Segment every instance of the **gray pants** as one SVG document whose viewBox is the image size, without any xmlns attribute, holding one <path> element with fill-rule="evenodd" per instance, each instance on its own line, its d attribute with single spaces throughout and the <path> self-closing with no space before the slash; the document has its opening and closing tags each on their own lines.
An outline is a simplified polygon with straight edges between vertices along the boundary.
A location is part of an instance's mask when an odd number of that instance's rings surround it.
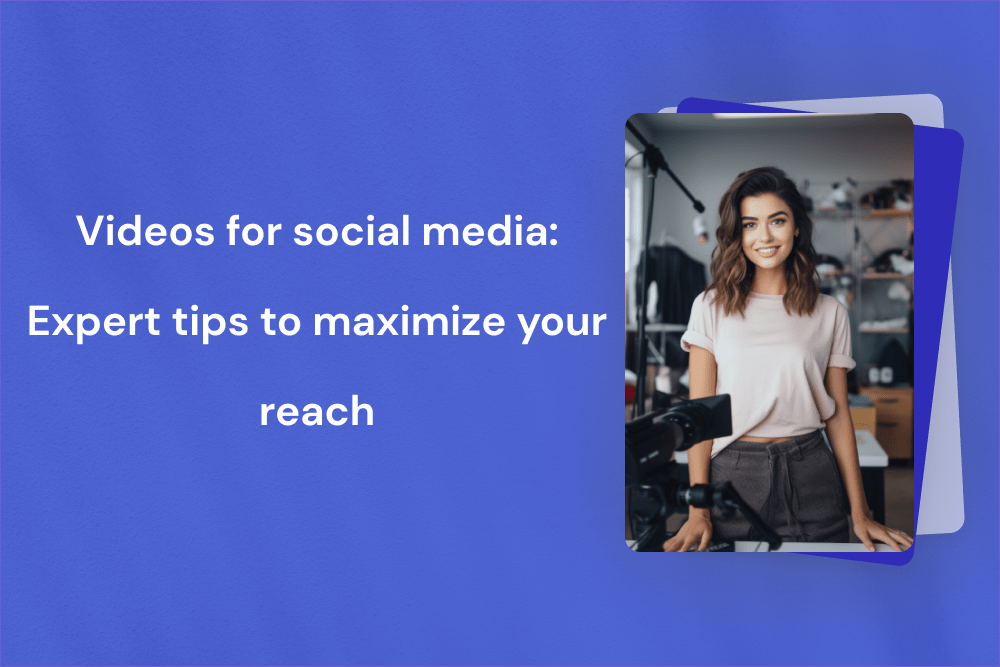
<svg viewBox="0 0 1000 667">
<path fill-rule="evenodd" d="M 849 541 L 848 502 L 836 460 L 824 440 L 819 430 L 781 442 L 771 444 L 735 441 L 711 460 L 710 482 L 730 481 L 745 502 L 785 541 L 804 542 L 845 542 Z M 712 509 L 713 542 L 760 539 L 742 514 L 738 512 L 724 522 L 718 510 Z"/>
</svg>

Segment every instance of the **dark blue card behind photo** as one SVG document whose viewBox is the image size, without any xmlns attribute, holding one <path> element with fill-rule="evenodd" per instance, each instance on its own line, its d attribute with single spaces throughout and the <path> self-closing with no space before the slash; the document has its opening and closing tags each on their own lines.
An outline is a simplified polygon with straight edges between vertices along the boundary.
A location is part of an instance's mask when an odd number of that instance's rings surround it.
<svg viewBox="0 0 1000 667">
<path fill-rule="evenodd" d="M 995 4 L 571 4 L 3 3 L 0 7 L 0 594 L 0 663 L 61 664 L 984 663 L 996 660 L 997 592 L 997 8 Z M 621 224 L 622 133 L 625 119 L 697 96 L 716 99 L 808 99 L 928 92 L 942 98 L 947 126 L 965 138 L 953 249 L 958 362 L 966 461 L 967 525 L 955 535 L 925 536 L 905 567 L 780 555 L 735 557 L 634 554 L 624 546 L 621 442 L 624 291 Z M 499 314 L 506 326 L 499 336 L 313 335 L 313 313 L 399 314 L 414 313 Z M 111 215 L 115 224 L 213 226 L 212 245 L 86 244 L 76 219 Z M 555 246 L 423 245 L 423 224 L 493 226 L 509 215 L 545 227 Z M 158 313 L 160 333 L 30 336 L 29 308 L 46 305 L 49 331 L 70 314 Z M 375 411 L 372 426 L 260 426 L 260 404 L 350 405 L 355 395 Z M 367 225 L 410 222 L 409 246 L 294 244 L 296 225 Z M 177 336 L 170 314 L 196 305 L 200 314 L 246 315 L 246 335 Z M 518 315 L 606 315 L 597 336 L 535 333 L 525 345 Z M 236 214 L 241 225 L 281 225 L 273 245 L 229 245 L 226 224 Z M 264 310 L 301 319 L 297 335 L 264 334 Z"/>
<path fill-rule="evenodd" d="M 923 189 L 919 214 L 914 217 L 914 254 L 921 254 L 921 271 L 915 277 L 914 413 L 914 526 L 917 521 L 926 454 L 947 280 L 960 174 L 963 143 L 960 134 L 951 130 L 915 125 L 913 146 L 914 188 Z M 761 113 L 778 111 L 796 113 L 763 106 L 690 98 L 678 105 L 678 113 Z M 822 554 L 831 557 L 899 565 L 908 563 L 913 557 L 915 547 L 901 554 L 887 553 Z M 934 241 L 926 244 L 921 242 L 925 238 Z"/>
</svg>

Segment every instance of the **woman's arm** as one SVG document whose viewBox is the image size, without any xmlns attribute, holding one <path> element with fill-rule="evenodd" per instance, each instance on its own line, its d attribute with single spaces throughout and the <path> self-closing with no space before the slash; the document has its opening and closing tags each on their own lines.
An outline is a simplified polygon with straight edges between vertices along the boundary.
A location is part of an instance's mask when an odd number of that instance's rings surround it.
<svg viewBox="0 0 1000 667">
<path fill-rule="evenodd" d="M 847 393 L 847 370 L 839 367 L 829 367 L 826 374 L 825 383 L 827 393 L 836 401 L 836 412 L 826 423 L 826 432 L 843 479 L 850 503 L 855 532 L 869 551 L 874 551 L 872 540 L 876 539 L 887 544 L 897 551 L 902 551 L 912 545 L 913 539 L 904 532 L 888 528 L 872 520 L 863 489 L 854 427 L 848 404 Z"/>
<path fill-rule="evenodd" d="M 698 550 L 703 551 L 708 548 L 711 539 L 712 529 L 709 509 L 689 507 L 689 518 L 675 536 L 664 544 L 664 551 L 688 551 L 692 547 L 698 544 Z M 689 367 L 690 399 L 696 399 L 714 396 L 716 392 L 716 375 L 717 367 L 714 355 L 710 352 L 693 344 L 690 348 Z M 692 446 L 688 451 L 689 480 L 691 485 L 708 483 L 711 460 L 712 440 L 707 440 Z"/>
</svg>

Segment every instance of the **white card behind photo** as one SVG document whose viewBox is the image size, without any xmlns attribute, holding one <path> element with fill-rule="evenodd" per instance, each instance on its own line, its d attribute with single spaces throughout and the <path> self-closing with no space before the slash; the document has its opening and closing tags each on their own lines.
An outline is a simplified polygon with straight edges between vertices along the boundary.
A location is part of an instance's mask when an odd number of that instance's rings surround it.
<svg viewBox="0 0 1000 667">
<path fill-rule="evenodd" d="M 962 474 L 954 310 L 950 263 L 942 321 L 940 344 L 916 534 L 920 535 L 954 533 L 964 524 L 964 497 Z M 768 102 L 751 102 L 763 106 L 821 113 L 905 113 L 916 125 L 943 128 L 943 104 L 934 94 Z M 676 113 L 676 107 L 663 108 L 659 113 Z"/>
</svg>

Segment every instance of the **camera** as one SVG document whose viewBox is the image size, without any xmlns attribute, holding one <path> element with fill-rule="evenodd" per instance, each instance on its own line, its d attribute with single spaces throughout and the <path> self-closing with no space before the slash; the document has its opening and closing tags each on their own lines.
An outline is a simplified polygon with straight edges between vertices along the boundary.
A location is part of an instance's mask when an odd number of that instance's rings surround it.
<svg viewBox="0 0 1000 667">
<path fill-rule="evenodd" d="M 740 510 L 773 550 L 780 546 L 781 540 L 740 497 L 729 482 L 691 486 L 677 477 L 677 465 L 672 456 L 675 451 L 683 451 L 700 442 L 732 434 L 730 395 L 724 394 L 695 400 L 681 402 L 626 423 L 626 484 L 628 503 L 627 516 L 628 528 L 635 542 L 633 549 L 640 551 L 659 549 L 666 537 L 665 521 L 670 515 L 684 507 L 720 508 L 725 519 Z"/>
</svg>

